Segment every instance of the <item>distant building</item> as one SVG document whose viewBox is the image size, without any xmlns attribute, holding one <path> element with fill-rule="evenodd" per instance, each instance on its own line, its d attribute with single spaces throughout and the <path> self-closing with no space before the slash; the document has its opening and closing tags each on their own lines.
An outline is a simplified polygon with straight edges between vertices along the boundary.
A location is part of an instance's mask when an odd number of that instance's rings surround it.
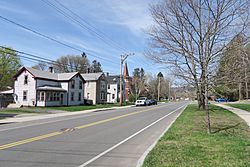
<svg viewBox="0 0 250 167">
<path fill-rule="evenodd" d="M 84 98 L 88 100 L 92 100 L 93 102 L 93 104 L 100 104 L 107 103 L 107 79 L 104 73 L 102 72 L 99 73 L 91 73 L 81 74 L 81 75 L 84 79 L 86 82 L 84 89 L 85 88 Z"/>
<path fill-rule="evenodd" d="M 117 103 L 119 101 L 120 95 L 120 75 L 107 75 L 107 82 L 108 80 L 107 89 L 107 102 L 110 103 Z M 123 101 L 125 101 L 125 92 L 123 91 Z M 123 90 L 124 90 L 125 83 L 123 79 L 122 87 L 123 85 Z"/>
<path fill-rule="evenodd" d="M 129 95 L 131 92 L 130 93 L 131 89 L 131 85 L 132 79 L 129 75 L 127 64 L 126 62 L 125 64 L 124 68 L 124 72 L 123 76 L 124 74 L 125 89 L 125 101 L 128 102 L 129 100 Z"/>
<path fill-rule="evenodd" d="M 14 77 L 15 78 L 14 87 L 14 94 L 16 103 L 24 106 L 62 106 L 79 105 L 84 103 L 84 85 L 85 81 L 79 72 L 65 73 L 53 73 L 53 69 L 50 69 L 50 71 L 44 71 L 38 70 L 31 68 L 26 67 L 22 67 L 17 73 Z"/>
</svg>

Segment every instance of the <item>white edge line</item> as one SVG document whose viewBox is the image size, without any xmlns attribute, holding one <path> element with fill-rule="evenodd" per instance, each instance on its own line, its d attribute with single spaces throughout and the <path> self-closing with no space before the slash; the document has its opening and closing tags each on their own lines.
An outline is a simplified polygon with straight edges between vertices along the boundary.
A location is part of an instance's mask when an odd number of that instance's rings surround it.
<svg viewBox="0 0 250 167">
<path fill-rule="evenodd" d="M 169 129 L 176 120 L 181 114 L 185 109 L 187 106 L 187 104 L 181 111 L 172 121 L 168 126 L 156 140 L 153 144 L 148 147 L 148 148 L 139 159 L 137 162 L 137 166 L 135 167 L 140 167 L 142 166 L 145 159 L 149 152 L 155 147 L 158 142 L 164 135 Z"/>
<path fill-rule="evenodd" d="M 118 143 L 106 150 L 102 152 L 96 156 L 91 159 L 87 161 L 78 167 L 84 167 L 93 162 L 104 155 L 111 151 L 122 144 L 134 137 L 142 132 L 146 130 L 155 124 L 167 117 L 173 113 L 177 111 L 186 105 L 186 104 L 178 108 L 166 115 L 160 118 L 147 126 L 133 134 L 125 139 Z"/>
</svg>

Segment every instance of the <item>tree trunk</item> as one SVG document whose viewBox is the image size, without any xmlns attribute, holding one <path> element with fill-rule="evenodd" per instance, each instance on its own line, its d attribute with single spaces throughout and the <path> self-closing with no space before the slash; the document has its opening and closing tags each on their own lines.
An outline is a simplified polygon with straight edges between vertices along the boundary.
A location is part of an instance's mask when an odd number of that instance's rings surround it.
<svg viewBox="0 0 250 167">
<path fill-rule="evenodd" d="M 208 103 L 208 86 L 206 82 L 205 85 L 205 99 L 204 103 L 205 101 L 204 105 L 205 103 L 205 108 L 207 120 L 207 131 L 210 135 L 211 133 L 211 126 L 210 117 L 210 113 Z"/>
<path fill-rule="evenodd" d="M 247 100 L 249 98 L 248 89 L 248 82 L 246 80 L 245 85 L 245 90 L 246 96 L 245 94 Z"/>
<path fill-rule="evenodd" d="M 238 86 L 239 86 L 238 90 L 239 96 L 239 100 L 242 100 L 242 83 L 240 82 Z"/>
</svg>

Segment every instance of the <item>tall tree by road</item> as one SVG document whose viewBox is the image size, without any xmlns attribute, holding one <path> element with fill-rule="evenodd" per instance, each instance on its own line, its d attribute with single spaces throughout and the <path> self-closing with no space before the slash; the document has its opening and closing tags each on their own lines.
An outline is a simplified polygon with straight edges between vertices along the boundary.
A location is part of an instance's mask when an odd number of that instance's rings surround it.
<svg viewBox="0 0 250 167">
<path fill-rule="evenodd" d="M 242 34 L 239 34 L 235 36 L 235 37 L 227 46 L 227 47 L 224 51 L 219 63 L 218 70 L 215 80 L 215 88 L 216 94 L 217 92 L 219 96 L 223 96 L 229 99 L 234 100 L 242 100 L 244 96 L 246 100 L 247 98 L 248 100 L 248 87 L 250 71 L 250 65 L 249 67 L 250 59 L 250 49 L 249 44 L 246 44 L 248 41 L 246 37 Z"/>
<path fill-rule="evenodd" d="M 207 116 L 207 122 L 208 132 L 211 132 L 209 111 L 208 108 L 208 94 L 211 78 L 215 73 L 216 65 L 226 44 L 237 34 L 245 30 L 246 26 L 249 21 L 249 0 L 166 0 L 162 0 L 159 4 L 153 5 L 150 8 L 152 16 L 154 21 L 154 25 L 148 31 L 150 38 L 151 49 L 147 53 L 147 55 L 157 62 L 166 65 L 171 68 L 175 75 L 185 80 L 196 88 L 199 106 L 206 110 Z"/>
<path fill-rule="evenodd" d="M 135 68 L 133 72 L 132 85 L 132 93 L 135 95 L 136 99 L 140 96 L 141 92 L 145 89 L 145 82 L 146 78 L 145 76 L 145 72 L 143 68 L 139 69 L 141 68 Z"/>
<path fill-rule="evenodd" d="M 98 62 L 95 60 L 94 60 L 91 65 L 90 67 L 90 71 L 91 73 L 95 73 L 102 72 L 102 68 L 100 62 Z"/>
<path fill-rule="evenodd" d="M 9 49 L 5 48 L 1 48 L 0 51 L 0 90 L 4 90 L 8 88 L 6 87 L 13 87 L 13 83 L 14 83 L 13 77 L 21 66 L 21 62 L 20 59 L 15 52 L 10 47 Z"/>
</svg>

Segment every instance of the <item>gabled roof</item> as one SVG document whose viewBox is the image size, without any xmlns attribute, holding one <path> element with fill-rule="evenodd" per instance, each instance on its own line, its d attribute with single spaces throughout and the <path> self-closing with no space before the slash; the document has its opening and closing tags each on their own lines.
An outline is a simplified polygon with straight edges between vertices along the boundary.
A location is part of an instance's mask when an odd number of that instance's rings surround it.
<svg viewBox="0 0 250 167">
<path fill-rule="evenodd" d="M 129 75 L 127 64 L 127 63 L 126 61 L 124 68 L 124 77 L 128 77 Z"/>
<path fill-rule="evenodd" d="M 115 84 L 120 83 L 120 75 L 109 75 L 111 76 L 107 76 L 108 85 L 109 84 Z"/>
<path fill-rule="evenodd" d="M 81 74 L 81 75 L 84 79 L 86 81 L 95 81 L 99 79 L 104 73 L 102 72 L 98 72 L 100 73 L 91 73 Z"/>
<path fill-rule="evenodd" d="M 84 82 L 84 79 L 82 77 L 79 72 L 63 73 L 52 73 L 48 71 L 44 71 L 35 69 L 34 68 L 26 67 L 22 67 L 17 73 L 14 77 L 16 78 L 19 75 L 25 70 L 26 70 L 31 73 L 34 77 L 35 78 L 47 79 L 51 80 L 60 81 L 67 81 L 74 77 L 75 75 L 79 74 L 79 75 L 82 79 Z"/>
</svg>

